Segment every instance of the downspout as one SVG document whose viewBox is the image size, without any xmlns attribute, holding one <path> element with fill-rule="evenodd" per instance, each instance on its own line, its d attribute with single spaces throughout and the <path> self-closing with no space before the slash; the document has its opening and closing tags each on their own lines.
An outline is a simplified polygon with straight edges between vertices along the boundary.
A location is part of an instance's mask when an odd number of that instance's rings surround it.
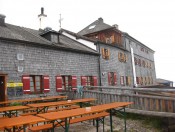
<svg viewBox="0 0 175 132">
<path fill-rule="evenodd" d="M 134 87 L 137 87 L 136 74 L 135 67 L 134 58 L 134 54 L 133 49 L 130 43 L 129 42 L 131 53 L 131 58 L 132 62 L 133 76 L 134 80 L 133 78 L 134 83 L 133 81 L 134 84 Z"/>
<path fill-rule="evenodd" d="M 98 63 L 99 75 L 99 86 L 102 86 L 101 79 L 101 63 L 100 59 L 101 55 L 100 50 L 101 52 L 100 47 L 100 45 L 97 40 L 96 45 L 98 46 L 98 50 L 100 54 L 98 59 Z"/>
</svg>

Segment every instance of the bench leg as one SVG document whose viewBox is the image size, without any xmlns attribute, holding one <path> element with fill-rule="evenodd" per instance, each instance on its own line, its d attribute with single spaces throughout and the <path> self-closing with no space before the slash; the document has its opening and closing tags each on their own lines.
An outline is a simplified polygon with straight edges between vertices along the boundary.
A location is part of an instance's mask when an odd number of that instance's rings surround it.
<svg viewBox="0 0 175 132">
<path fill-rule="evenodd" d="M 102 118 L 103 128 L 103 132 L 104 132 L 104 121 L 105 117 Z"/>
<path fill-rule="evenodd" d="M 96 132 L 98 132 L 99 122 L 97 117 L 96 122 Z"/>
</svg>

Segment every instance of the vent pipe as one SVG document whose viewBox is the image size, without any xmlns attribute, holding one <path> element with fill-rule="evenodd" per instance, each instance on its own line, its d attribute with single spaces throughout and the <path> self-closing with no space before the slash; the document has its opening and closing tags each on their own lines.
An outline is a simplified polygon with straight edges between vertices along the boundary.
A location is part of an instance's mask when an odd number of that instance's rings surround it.
<svg viewBox="0 0 175 132">
<path fill-rule="evenodd" d="M 0 14 L 0 26 L 5 26 L 5 18 L 6 16 L 2 14 Z"/>
</svg>

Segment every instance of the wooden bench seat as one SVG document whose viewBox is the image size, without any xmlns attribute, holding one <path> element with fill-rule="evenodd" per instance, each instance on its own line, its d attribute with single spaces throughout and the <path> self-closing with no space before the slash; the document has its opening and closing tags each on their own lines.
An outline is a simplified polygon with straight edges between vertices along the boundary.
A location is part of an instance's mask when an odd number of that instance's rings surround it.
<svg viewBox="0 0 175 132">
<path fill-rule="evenodd" d="M 84 117 L 79 117 L 72 119 L 70 119 L 70 124 L 72 124 L 84 121 L 95 119 L 101 118 L 107 116 L 109 116 L 109 113 L 105 112 L 103 112 L 99 113 L 90 115 L 82 116 Z M 47 130 L 52 128 L 52 124 L 45 124 L 43 125 L 31 127 L 29 129 L 30 131 L 35 132 L 46 130 Z M 56 127 L 60 127 L 62 124 L 62 126 L 66 125 L 63 123 L 65 122 L 61 123 L 61 125 L 59 124 L 56 123 Z"/>
<path fill-rule="evenodd" d="M 73 105 L 66 107 L 62 108 L 52 109 L 47 111 L 47 113 L 50 112 L 54 112 L 58 111 L 67 110 L 79 108 L 81 107 L 77 105 Z M 26 113 L 20 114 L 20 116 L 35 115 L 38 114 L 36 113 L 38 112 L 30 112 Z"/>
</svg>

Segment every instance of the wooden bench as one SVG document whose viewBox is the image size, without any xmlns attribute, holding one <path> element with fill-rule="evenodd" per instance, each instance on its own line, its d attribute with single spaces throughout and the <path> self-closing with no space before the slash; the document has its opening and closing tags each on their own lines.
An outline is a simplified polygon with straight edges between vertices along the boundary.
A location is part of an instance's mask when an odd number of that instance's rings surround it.
<svg viewBox="0 0 175 132">
<path fill-rule="evenodd" d="M 53 112 L 60 111 L 73 109 L 80 108 L 80 106 L 76 105 L 72 105 L 67 107 L 54 109 L 52 110 L 48 110 L 47 113 L 49 112 Z M 36 110 L 35 112 L 31 112 L 20 114 L 20 116 L 34 115 L 38 114 L 37 113 Z"/>
<path fill-rule="evenodd" d="M 95 119 L 103 118 L 103 130 L 104 128 L 104 117 L 109 116 L 109 113 L 106 112 L 103 112 L 99 113 L 90 115 L 82 116 L 84 117 L 79 117 L 72 119 L 70 119 L 70 124 L 72 124 L 85 121 Z M 53 124 L 45 124 L 43 125 L 31 127 L 29 129 L 30 131 L 35 132 L 47 130 L 52 129 L 53 125 L 52 127 Z M 55 123 L 56 127 L 64 126 L 66 124 L 64 122 L 60 124 L 56 123 L 56 125 Z"/>
<path fill-rule="evenodd" d="M 52 110 L 48 110 L 48 112 L 53 112 L 67 110 L 80 108 L 80 106 L 76 105 L 70 105 L 72 106 L 62 107 L 64 108 L 59 108 Z"/>
</svg>

